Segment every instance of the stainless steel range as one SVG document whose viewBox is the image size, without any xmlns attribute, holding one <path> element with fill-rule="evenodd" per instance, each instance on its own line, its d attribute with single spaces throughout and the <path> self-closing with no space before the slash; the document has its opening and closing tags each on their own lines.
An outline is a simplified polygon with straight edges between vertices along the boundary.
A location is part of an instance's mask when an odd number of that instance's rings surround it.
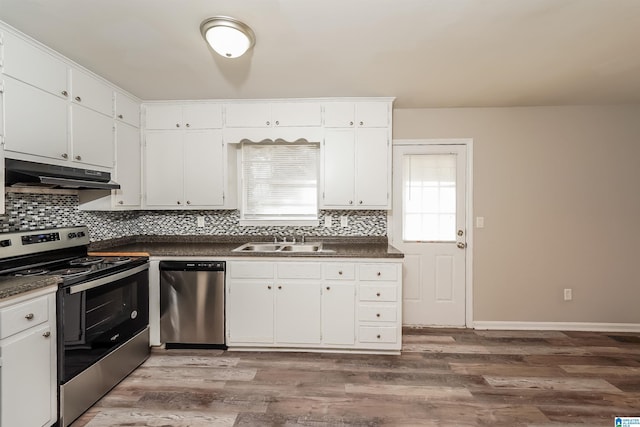
<svg viewBox="0 0 640 427">
<path fill-rule="evenodd" d="M 63 277 L 57 295 L 58 365 L 59 399 L 59 425 L 66 427 L 145 360 L 149 356 L 148 273 L 148 257 L 92 257 L 86 255 L 89 242 L 88 230 L 85 226 L 0 234 L 0 275 L 27 276 L 48 274 Z"/>
</svg>

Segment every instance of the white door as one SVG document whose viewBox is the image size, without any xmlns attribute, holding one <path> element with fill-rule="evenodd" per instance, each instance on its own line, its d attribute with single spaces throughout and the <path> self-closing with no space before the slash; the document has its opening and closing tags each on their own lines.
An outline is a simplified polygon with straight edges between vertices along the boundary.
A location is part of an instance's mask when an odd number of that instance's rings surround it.
<svg viewBox="0 0 640 427">
<path fill-rule="evenodd" d="M 394 190 L 392 229 L 392 245 L 404 252 L 403 287 L 403 325 L 464 326 L 466 310 L 465 301 L 466 286 L 465 282 L 466 242 L 466 145 L 429 145 L 411 144 L 407 145 L 395 145 L 393 150 Z"/>
</svg>

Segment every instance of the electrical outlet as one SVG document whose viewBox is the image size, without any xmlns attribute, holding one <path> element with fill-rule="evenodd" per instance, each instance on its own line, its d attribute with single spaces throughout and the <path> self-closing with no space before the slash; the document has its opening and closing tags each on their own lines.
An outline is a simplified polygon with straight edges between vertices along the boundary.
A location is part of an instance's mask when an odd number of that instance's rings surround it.
<svg viewBox="0 0 640 427">
<path fill-rule="evenodd" d="M 205 217 L 203 216 L 198 216 L 196 217 L 197 221 L 197 227 L 204 227 L 205 225 Z"/>
<path fill-rule="evenodd" d="M 340 218 L 340 226 L 343 227 L 343 228 L 348 226 L 348 216 L 346 215 L 342 215 Z"/>
<path fill-rule="evenodd" d="M 476 217 L 476 228 L 484 228 L 484 217 Z"/>
<path fill-rule="evenodd" d="M 572 289 L 570 288 L 565 288 L 564 291 L 564 300 L 567 301 L 571 301 L 572 299 Z"/>
<path fill-rule="evenodd" d="M 324 227 L 329 228 L 333 227 L 332 226 L 332 217 L 330 216 L 325 216 L 324 219 Z"/>
</svg>

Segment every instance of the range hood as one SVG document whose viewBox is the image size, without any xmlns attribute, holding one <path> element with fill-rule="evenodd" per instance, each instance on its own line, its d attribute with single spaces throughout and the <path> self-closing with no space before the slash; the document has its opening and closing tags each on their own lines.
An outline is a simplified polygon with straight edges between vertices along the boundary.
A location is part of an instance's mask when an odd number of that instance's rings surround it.
<svg viewBox="0 0 640 427">
<path fill-rule="evenodd" d="M 111 180 L 111 174 L 107 172 L 63 166 L 40 163 L 7 158 L 5 161 L 5 185 L 9 186 L 19 184 L 32 185 L 38 185 L 57 188 L 88 189 L 103 189 L 108 190 L 115 189 L 119 189 L 120 185 Z"/>
</svg>

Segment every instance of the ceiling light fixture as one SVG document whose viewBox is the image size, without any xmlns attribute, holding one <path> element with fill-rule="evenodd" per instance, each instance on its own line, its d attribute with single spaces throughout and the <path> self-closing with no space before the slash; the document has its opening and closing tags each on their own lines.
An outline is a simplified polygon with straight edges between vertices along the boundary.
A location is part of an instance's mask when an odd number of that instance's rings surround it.
<svg viewBox="0 0 640 427">
<path fill-rule="evenodd" d="M 224 57 L 231 58 L 236 58 L 242 55 L 255 44 L 255 36 L 251 28 L 242 22 L 230 17 L 220 16 L 207 19 L 200 24 L 200 29 L 203 36 L 215 52 Z"/>
</svg>

